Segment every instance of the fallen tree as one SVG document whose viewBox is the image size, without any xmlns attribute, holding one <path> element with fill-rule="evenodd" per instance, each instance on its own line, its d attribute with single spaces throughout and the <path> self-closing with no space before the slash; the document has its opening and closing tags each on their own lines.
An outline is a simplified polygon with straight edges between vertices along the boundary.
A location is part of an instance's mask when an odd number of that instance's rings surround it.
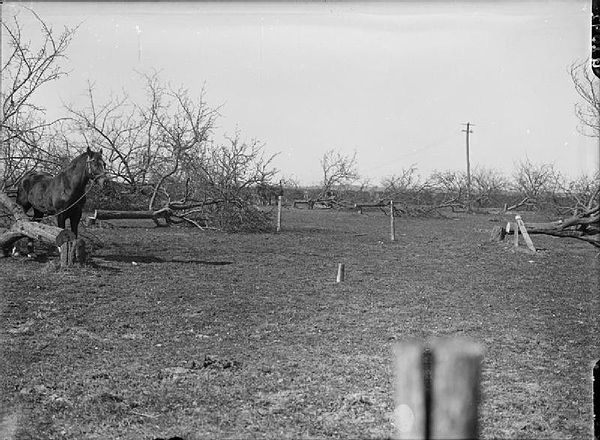
<svg viewBox="0 0 600 440">
<path fill-rule="evenodd" d="M 600 249 L 600 206 L 597 205 L 572 216 L 566 219 L 561 219 L 550 222 L 523 222 L 529 234 L 541 234 L 562 237 L 573 238 L 587 242 Z M 492 230 L 491 241 L 502 241 L 507 234 L 506 229 L 510 230 L 519 232 L 516 223 L 509 223 L 509 226 L 505 229 L 498 226 Z"/>
<path fill-rule="evenodd" d="M 148 219 L 153 220 L 157 226 L 168 226 L 174 224 L 185 222 L 189 223 L 201 229 L 205 228 L 207 223 L 206 219 L 201 216 L 204 209 L 208 207 L 220 204 L 226 202 L 223 200 L 208 200 L 203 202 L 192 202 L 188 203 L 183 201 L 169 202 L 162 208 L 155 210 L 134 210 L 130 211 L 120 210 L 95 210 L 94 215 L 88 218 L 88 224 L 94 224 L 98 220 Z M 163 218 L 166 224 L 162 225 L 158 220 Z"/>
<path fill-rule="evenodd" d="M 88 218 L 88 224 L 93 225 L 98 220 L 132 219 L 152 219 L 157 226 L 162 226 L 157 219 L 161 218 L 165 219 L 167 225 L 169 224 L 173 213 L 168 207 L 154 211 L 127 211 L 105 210 L 95 210 L 94 215 Z"/>
<path fill-rule="evenodd" d="M 308 209 L 315 209 L 313 208 L 322 209 L 331 209 L 335 207 L 342 207 L 342 204 L 337 201 L 333 198 L 324 198 L 316 197 L 318 198 L 304 199 L 297 199 L 293 201 L 293 208 L 297 208 L 302 205 L 306 205 Z"/>
<path fill-rule="evenodd" d="M 82 239 L 77 239 L 74 233 L 69 230 L 63 229 L 52 225 L 31 221 L 21 207 L 4 192 L 0 192 L 0 203 L 4 205 L 13 216 L 15 220 L 10 228 L 0 228 L 0 252 L 3 257 L 8 256 L 17 241 L 24 238 L 29 238 L 33 240 L 38 240 L 57 247 L 61 256 L 60 266 L 70 266 L 76 264 L 84 263 L 86 258 L 85 243 Z"/>
</svg>

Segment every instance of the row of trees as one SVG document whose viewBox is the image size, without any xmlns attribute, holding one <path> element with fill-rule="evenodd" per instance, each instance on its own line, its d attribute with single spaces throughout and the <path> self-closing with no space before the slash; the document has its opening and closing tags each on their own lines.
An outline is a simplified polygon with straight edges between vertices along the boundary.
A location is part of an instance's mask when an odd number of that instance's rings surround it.
<svg viewBox="0 0 600 440">
<path fill-rule="evenodd" d="M 588 209 L 597 197 L 600 184 L 600 174 L 586 175 L 571 179 L 561 174 L 554 165 L 536 163 L 527 158 L 518 162 L 512 175 L 508 176 L 494 169 L 483 167 L 476 167 L 471 171 L 470 200 L 468 200 L 468 184 L 466 172 L 457 171 L 435 171 L 427 177 L 420 176 L 415 165 L 403 169 L 397 174 L 385 178 L 376 186 L 371 185 L 369 179 L 360 179 L 356 154 L 346 155 L 334 150 L 328 150 L 322 157 L 320 162 L 322 174 L 321 186 L 318 188 L 316 198 L 324 198 L 326 194 L 334 193 L 340 198 L 346 198 L 352 201 L 398 200 L 417 205 L 434 204 L 443 207 L 466 209 L 470 206 L 477 208 L 499 206 L 508 204 L 507 208 L 513 208 L 547 210 L 561 214 L 576 212 Z"/>
</svg>

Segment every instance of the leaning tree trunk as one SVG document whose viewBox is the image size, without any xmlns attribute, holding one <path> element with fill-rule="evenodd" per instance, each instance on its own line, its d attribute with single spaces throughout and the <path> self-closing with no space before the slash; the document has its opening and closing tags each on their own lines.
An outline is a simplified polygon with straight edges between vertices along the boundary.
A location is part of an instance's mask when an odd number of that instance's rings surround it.
<svg viewBox="0 0 600 440">
<path fill-rule="evenodd" d="M 71 266 L 77 264 L 84 263 L 86 258 L 85 243 L 82 239 L 77 239 L 74 233 L 68 230 L 45 224 L 31 221 L 21 207 L 17 204 L 7 195 L 0 191 L 0 201 L 14 216 L 15 222 L 10 229 L 0 229 L 0 252 L 2 256 L 8 256 L 12 248 L 17 241 L 24 238 L 36 239 L 57 247 L 61 256 L 60 266 Z"/>
</svg>

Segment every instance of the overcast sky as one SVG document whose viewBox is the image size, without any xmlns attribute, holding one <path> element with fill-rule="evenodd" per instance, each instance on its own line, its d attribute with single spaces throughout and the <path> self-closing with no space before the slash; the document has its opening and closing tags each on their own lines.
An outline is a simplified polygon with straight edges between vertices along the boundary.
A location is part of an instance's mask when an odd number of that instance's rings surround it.
<svg viewBox="0 0 600 440">
<path fill-rule="evenodd" d="M 31 17 L 20 5 L 28 5 L 56 29 L 81 24 L 68 53 L 69 78 L 46 89 L 35 98 L 49 109 L 49 116 L 60 115 L 61 102 L 80 102 L 88 80 L 95 81 L 99 96 L 123 89 L 137 97 L 141 89 L 136 70 L 160 69 L 162 78 L 176 86 L 183 85 L 196 93 L 205 85 L 210 105 L 223 105 L 220 132 L 232 133 L 238 126 L 244 137 L 261 139 L 269 152 L 281 152 L 275 163 L 284 176 L 291 176 L 306 184 L 316 183 L 320 177 L 319 160 L 325 150 L 333 148 L 349 154 L 357 152 L 360 173 L 375 183 L 414 164 L 423 176 L 434 170 L 465 170 L 465 136 L 461 123 L 474 123 L 471 139 L 471 165 L 495 168 L 510 175 L 516 162 L 526 157 L 537 163 L 554 163 L 558 169 L 572 177 L 598 168 L 598 141 L 578 134 L 573 108 L 578 99 L 568 73 L 568 65 L 589 55 L 590 1 L 435 1 L 308 3 L 195 3 L 4 3 L 4 20 L 18 11 L 27 30 L 33 30 Z"/>
</svg>

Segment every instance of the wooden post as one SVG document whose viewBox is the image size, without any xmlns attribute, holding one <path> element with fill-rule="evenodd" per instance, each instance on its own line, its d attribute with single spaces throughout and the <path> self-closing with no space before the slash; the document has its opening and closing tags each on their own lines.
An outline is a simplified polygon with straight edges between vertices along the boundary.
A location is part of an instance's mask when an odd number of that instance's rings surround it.
<svg viewBox="0 0 600 440">
<path fill-rule="evenodd" d="M 66 242 L 59 246 L 60 260 L 60 267 L 66 267 L 84 264 L 87 257 L 85 242 L 81 239 L 77 239 L 75 240 Z"/>
<path fill-rule="evenodd" d="M 277 232 L 280 232 L 281 230 L 281 225 L 282 205 L 282 196 L 280 195 L 279 194 L 278 199 L 277 222 Z"/>
<path fill-rule="evenodd" d="M 490 241 L 494 242 L 498 242 L 502 241 L 505 235 L 505 230 L 503 227 L 499 226 L 494 226 L 492 229 L 490 236 Z"/>
<path fill-rule="evenodd" d="M 478 431 L 479 386 L 483 349 L 480 344 L 461 339 L 436 339 L 429 344 L 431 350 L 427 351 L 427 346 L 416 341 L 407 341 L 396 345 L 395 350 L 396 388 L 395 394 L 396 406 L 394 413 L 395 439 L 477 439 Z"/>
<path fill-rule="evenodd" d="M 425 391 L 423 368 L 423 356 L 424 348 L 423 344 L 417 341 L 406 341 L 397 344 L 394 351 L 396 376 L 395 387 L 395 399 L 396 405 L 393 418 L 396 429 L 396 439 L 415 439 L 420 440 L 426 438 L 426 414 Z"/>
<path fill-rule="evenodd" d="M 536 249 L 530 237 L 522 220 L 520 215 L 515 216 L 515 218 L 517 224 L 518 225 L 514 228 L 517 229 L 517 226 L 523 236 L 525 242 L 527 246 L 532 252 L 536 252 Z"/>
<path fill-rule="evenodd" d="M 481 364 L 483 349 L 479 344 L 460 340 L 451 340 L 446 339 L 433 342 L 434 364 L 432 379 L 432 410 L 431 439 L 473 439 L 478 438 L 478 421 L 479 387 Z"/>
<path fill-rule="evenodd" d="M 88 216 L 87 218 L 86 225 L 91 226 L 96 224 L 97 216 L 98 214 L 98 210 L 95 210 L 93 216 Z"/>
<path fill-rule="evenodd" d="M 73 265 L 72 255 L 73 253 L 73 246 L 74 242 L 66 242 L 58 248 L 59 249 L 60 259 L 60 267 L 67 267 Z"/>
<path fill-rule="evenodd" d="M 345 266 L 343 263 L 339 263 L 338 266 L 338 268 L 336 280 L 337 283 L 343 282 L 345 277 Z"/>
<path fill-rule="evenodd" d="M 394 207 L 393 200 L 390 200 L 390 237 L 392 242 L 396 240 L 395 233 L 395 222 Z"/>
</svg>

